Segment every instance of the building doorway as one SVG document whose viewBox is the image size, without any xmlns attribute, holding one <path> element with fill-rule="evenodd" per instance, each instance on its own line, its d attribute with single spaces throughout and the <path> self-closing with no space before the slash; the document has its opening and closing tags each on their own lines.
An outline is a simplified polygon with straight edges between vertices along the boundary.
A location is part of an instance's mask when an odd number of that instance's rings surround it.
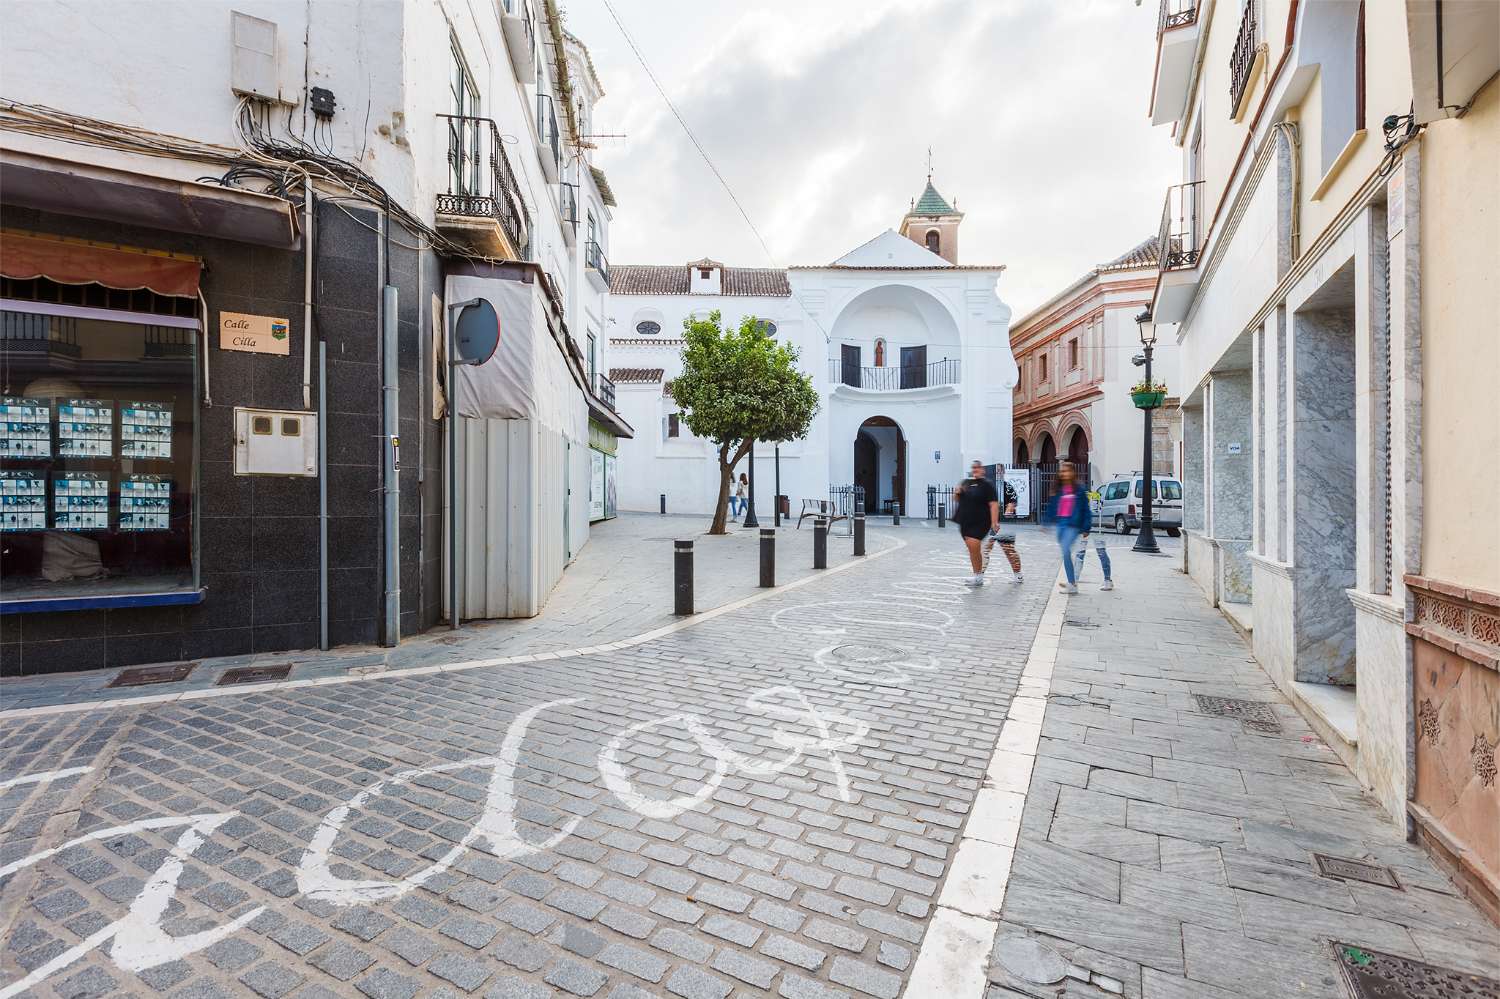
<svg viewBox="0 0 1500 999">
<path fill-rule="evenodd" d="M 1044 433 L 1039 443 L 1038 452 L 1038 463 L 1044 465 L 1050 465 L 1057 463 L 1057 452 L 1056 445 L 1050 433 Z"/>
<path fill-rule="evenodd" d="M 864 421 L 858 430 L 854 444 L 854 484 L 863 488 L 867 512 L 889 512 L 893 503 L 900 502 L 905 511 L 907 442 L 899 425 L 889 417 L 875 416 Z"/>
<path fill-rule="evenodd" d="M 1086 465 L 1089 460 L 1089 445 L 1086 433 L 1082 427 L 1075 427 L 1068 438 L 1066 454 L 1066 460 L 1080 468 Z"/>
<path fill-rule="evenodd" d="M 1023 468 L 1029 466 L 1030 462 L 1029 450 L 1025 440 L 1017 439 L 1014 445 L 1014 454 L 1013 467 Z"/>
</svg>

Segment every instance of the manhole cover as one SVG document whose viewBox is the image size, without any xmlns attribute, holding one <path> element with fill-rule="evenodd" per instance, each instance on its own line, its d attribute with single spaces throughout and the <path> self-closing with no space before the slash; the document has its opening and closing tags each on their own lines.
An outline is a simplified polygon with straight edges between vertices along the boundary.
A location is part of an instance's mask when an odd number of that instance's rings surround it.
<svg viewBox="0 0 1500 999">
<path fill-rule="evenodd" d="M 1387 867 L 1356 860 L 1315 853 L 1313 854 L 1320 876 L 1355 881 L 1401 889 L 1393 870 Z"/>
<path fill-rule="evenodd" d="M 1078 618 L 1064 618 L 1064 624 L 1069 627 L 1086 628 L 1097 628 L 1100 626 L 1088 619 Z"/>
<path fill-rule="evenodd" d="M 1067 975 L 1069 968 L 1068 962 L 1054 949 L 1031 938 L 1020 936 L 1008 936 L 996 942 L 993 953 L 994 959 L 1012 975 L 1024 981 L 1035 984 L 1052 984 L 1060 981 Z"/>
<path fill-rule="evenodd" d="M 1333 942 L 1335 960 L 1354 999 L 1500 999 L 1500 981 L 1344 943 Z"/>
<path fill-rule="evenodd" d="M 195 668 L 196 663 L 183 663 L 157 666 L 133 668 L 124 670 L 113 679 L 107 686 L 112 688 L 148 685 L 179 681 L 186 678 Z"/>
<path fill-rule="evenodd" d="M 855 643 L 833 647 L 829 653 L 830 658 L 842 663 L 857 664 L 876 664 L 901 661 L 907 659 L 910 654 L 907 650 L 894 646 Z"/>
<path fill-rule="evenodd" d="M 1281 725 L 1269 703 L 1194 693 L 1194 697 L 1200 711 L 1205 714 L 1236 719 L 1249 729 L 1269 733 L 1278 733 L 1282 731 Z"/>
<path fill-rule="evenodd" d="M 260 682 L 285 679 L 288 675 L 291 668 L 290 664 L 238 668 L 229 670 L 221 675 L 216 685 L 221 686 Z"/>
</svg>

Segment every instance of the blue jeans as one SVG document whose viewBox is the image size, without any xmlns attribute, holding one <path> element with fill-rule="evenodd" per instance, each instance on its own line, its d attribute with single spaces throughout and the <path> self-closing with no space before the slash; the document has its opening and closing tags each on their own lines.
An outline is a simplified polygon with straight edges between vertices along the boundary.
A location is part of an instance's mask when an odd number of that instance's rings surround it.
<svg viewBox="0 0 1500 999">
<path fill-rule="evenodd" d="M 1069 585 L 1076 585 L 1076 576 L 1072 561 L 1073 547 L 1083 533 L 1079 528 L 1068 525 L 1061 525 L 1058 529 L 1057 537 L 1060 546 L 1063 564 L 1067 580 Z"/>
<path fill-rule="evenodd" d="M 1111 564 L 1107 552 L 1103 535 L 1098 532 L 1091 532 L 1094 548 L 1101 564 L 1105 581 L 1109 581 L 1111 577 Z M 1080 578 L 1088 549 L 1089 539 L 1084 538 L 1081 542 L 1077 554 L 1078 574 Z"/>
<path fill-rule="evenodd" d="M 741 506 L 745 501 L 736 496 L 729 496 L 729 510 L 731 518 L 739 516 Z"/>
</svg>

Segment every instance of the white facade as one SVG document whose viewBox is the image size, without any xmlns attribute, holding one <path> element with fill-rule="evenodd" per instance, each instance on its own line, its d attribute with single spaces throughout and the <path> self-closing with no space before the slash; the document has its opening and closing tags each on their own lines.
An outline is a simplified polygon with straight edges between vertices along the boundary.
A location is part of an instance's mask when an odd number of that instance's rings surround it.
<svg viewBox="0 0 1500 999">
<path fill-rule="evenodd" d="M 656 511 L 664 498 L 668 512 L 711 513 L 718 494 L 719 474 L 714 448 L 677 421 L 668 385 L 681 369 L 682 321 L 718 310 L 726 327 L 749 315 L 776 325 L 776 337 L 798 348 L 801 366 L 819 391 L 820 408 L 805 439 L 780 446 L 780 490 L 796 515 L 803 500 L 827 499 L 831 488 L 864 486 L 866 509 L 879 512 L 898 502 L 905 513 L 923 515 L 928 485 L 950 486 L 965 476 L 968 460 L 1008 461 L 1013 390 L 1017 374 L 1008 341 L 1009 310 L 995 289 L 1003 267 L 955 266 L 907 238 L 888 230 L 829 265 L 776 271 L 732 268 L 707 260 L 685 265 L 616 268 L 610 307 L 610 361 L 619 385 L 620 413 L 638 430 L 635 439 L 622 442 L 621 508 Z M 756 450 L 758 512 L 770 513 L 774 486 L 773 445 L 759 444 Z"/>
</svg>

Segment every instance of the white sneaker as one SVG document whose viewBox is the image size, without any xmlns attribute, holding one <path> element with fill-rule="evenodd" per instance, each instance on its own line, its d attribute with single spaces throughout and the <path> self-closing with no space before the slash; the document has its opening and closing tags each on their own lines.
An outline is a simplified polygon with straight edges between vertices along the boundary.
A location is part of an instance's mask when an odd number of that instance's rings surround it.
<svg viewBox="0 0 1500 999">
<path fill-rule="evenodd" d="M 1100 589 L 1104 591 L 1109 591 L 1114 588 L 1113 584 L 1111 580 L 1107 580 L 1101 585 Z"/>
<path fill-rule="evenodd" d="M 1023 584 L 1024 580 L 1022 573 L 1015 573 L 1013 577 L 1013 582 L 1018 585 Z"/>
<path fill-rule="evenodd" d="M 972 587 L 979 587 L 983 585 L 983 577 L 979 575 L 976 575 L 964 581 L 966 585 Z"/>
<path fill-rule="evenodd" d="M 1065 593 L 1072 595 L 1076 594 L 1079 592 L 1075 584 L 1066 584 L 1063 588 Z"/>
</svg>

